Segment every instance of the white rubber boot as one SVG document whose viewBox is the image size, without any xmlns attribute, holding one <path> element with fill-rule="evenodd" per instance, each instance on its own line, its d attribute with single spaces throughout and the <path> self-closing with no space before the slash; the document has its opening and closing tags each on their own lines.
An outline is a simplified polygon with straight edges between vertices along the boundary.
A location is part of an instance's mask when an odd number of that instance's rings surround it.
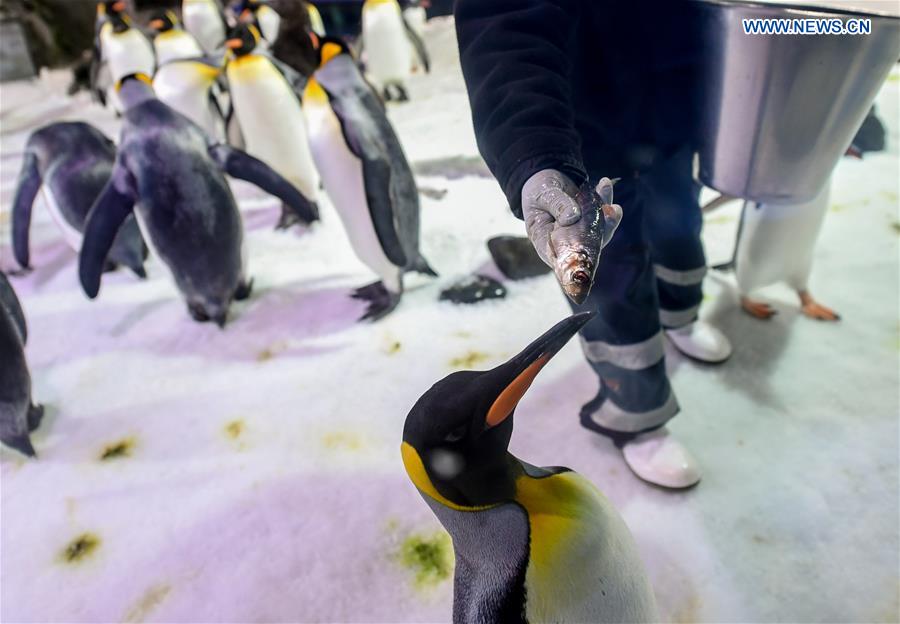
<svg viewBox="0 0 900 624">
<path fill-rule="evenodd" d="M 676 329 L 665 329 L 666 334 L 678 350 L 688 357 L 704 362 L 713 364 L 722 362 L 729 358 L 732 353 L 732 346 L 727 337 L 717 328 L 702 320 L 698 320 L 693 323 Z"/>
<path fill-rule="evenodd" d="M 637 476 L 647 482 L 667 488 L 680 489 L 691 487 L 700 481 L 701 475 L 698 463 L 686 448 L 672 436 L 666 428 L 662 428 L 640 435 L 623 445 L 622 452 L 626 463 Z"/>
</svg>

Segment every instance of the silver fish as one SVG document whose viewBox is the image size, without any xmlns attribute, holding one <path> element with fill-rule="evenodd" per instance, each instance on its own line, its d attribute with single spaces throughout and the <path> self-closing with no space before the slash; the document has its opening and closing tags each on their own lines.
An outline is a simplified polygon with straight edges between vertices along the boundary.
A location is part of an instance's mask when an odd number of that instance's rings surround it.
<svg viewBox="0 0 900 624">
<path fill-rule="evenodd" d="M 581 187 L 575 197 L 579 205 L 582 215 L 579 221 L 570 226 L 558 227 L 551 234 L 556 257 L 553 268 L 557 278 L 567 296 L 576 304 L 583 303 L 591 289 L 598 266 L 602 248 L 609 242 L 621 218 L 621 207 L 612 204 L 612 191 L 613 181 L 603 178 L 595 189 L 587 180 Z"/>
</svg>

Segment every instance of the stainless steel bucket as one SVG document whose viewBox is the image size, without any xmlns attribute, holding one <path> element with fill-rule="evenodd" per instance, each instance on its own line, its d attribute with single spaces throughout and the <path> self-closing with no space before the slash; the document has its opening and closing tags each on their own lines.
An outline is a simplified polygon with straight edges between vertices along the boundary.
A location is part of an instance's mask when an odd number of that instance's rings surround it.
<svg viewBox="0 0 900 624">
<path fill-rule="evenodd" d="M 770 203 L 809 202 L 820 190 L 857 131 L 893 64 L 900 58 L 900 18 L 852 12 L 712 0 L 701 1 L 707 47 L 704 104 L 701 129 L 700 178 L 703 183 L 729 195 Z M 846 18 L 863 17 L 872 19 L 870 35 L 745 35 L 741 20 L 751 18 Z"/>
</svg>

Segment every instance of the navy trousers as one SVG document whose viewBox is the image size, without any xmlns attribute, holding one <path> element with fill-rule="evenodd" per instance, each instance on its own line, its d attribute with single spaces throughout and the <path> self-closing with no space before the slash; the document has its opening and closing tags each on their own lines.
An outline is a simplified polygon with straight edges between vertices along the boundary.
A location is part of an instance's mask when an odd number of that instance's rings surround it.
<svg viewBox="0 0 900 624">
<path fill-rule="evenodd" d="M 700 186 L 692 178 L 692 154 L 686 150 L 644 172 L 618 181 L 614 188 L 615 201 L 623 207 L 623 219 L 612 240 L 602 253 L 596 278 L 590 295 L 583 304 L 572 306 L 575 311 L 596 311 L 597 315 L 580 333 L 586 357 L 600 378 L 600 389 L 596 398 L 585 406 L 580 418 L 586 427 L 609 436 L 620 445 L 640 433 L 660 427 L 676 414 L 679 408 L 665 371 L 662 328 L 676 328 L 695 322 L 702 297 L 702 281 L 706 271 L 706 262 L 701 241 L 702 215 L 699 204 Z"/>
</svg>

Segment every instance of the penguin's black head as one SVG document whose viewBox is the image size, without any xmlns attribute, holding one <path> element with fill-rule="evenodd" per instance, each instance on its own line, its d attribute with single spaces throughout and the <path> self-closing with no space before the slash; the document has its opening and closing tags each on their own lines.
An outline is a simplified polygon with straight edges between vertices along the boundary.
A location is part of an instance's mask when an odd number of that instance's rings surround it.
<svg viewBox="0 0 900 624">
<path fill-rule="evenodd" d="M 171 11 L 157 12 L 148 24 L 156 33 L 168 32 L 178 26 L 178 22 L 177 16 Z"/>
<path fill-rule="evenodd" d="M 405 467 L 409 476 L 418 489 L 435 500 L 451 507 L 469 508 L 494 504 L 513 498 L 516 461 L 507 452 L 513 426 L 513 414 L 517 405 L 541 369 L 592 317 L 592 313 L 580 313 L 561 321 L 507 362 L 489 371 L 464 371 L 453 373 L 435 384 L 416 402 L 406 419 L 401 450 Z"/>
<path fill-rule="evenodd" d="M 232 28 L 229 33 L 229 36 L 225 43 L 226 47 L 230 49 L 236 57 L 240 57 L 252 53 L 258 44 L 261 38 L 260 30 L 253 24 L 241 23 Z"/>
<path fill-rule="evenodd" d="M 322 67 L 332 59 L 341 54 L 352 54 L 348 45 L 340 38 L 332 36 L 324 36 L 320 37 L 310 30 L 309 36 L 313 43 L 313 46 L 316 52 L 316 67 Z"/>
<path fill-rule="evenodd" d="M 102 9 L 98 5 L 98 10 L 105 14 L 112 24 L 114 28 L 115 32 L 120 32 L 130 27 L 130 20 L 126 12 L 127 6 L 125 0 L 105 0 L 101 3 Z"/>
</svg>

